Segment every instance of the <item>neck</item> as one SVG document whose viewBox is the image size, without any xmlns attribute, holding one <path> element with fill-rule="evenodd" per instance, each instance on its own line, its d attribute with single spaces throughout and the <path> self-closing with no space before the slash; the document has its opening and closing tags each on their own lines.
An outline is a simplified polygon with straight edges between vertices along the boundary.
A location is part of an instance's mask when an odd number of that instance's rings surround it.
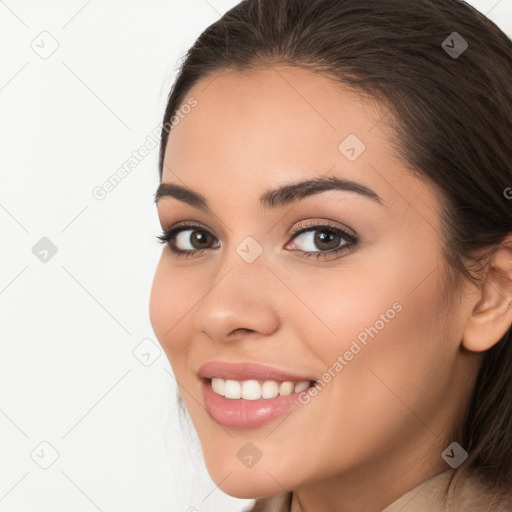
<svg viewBox="0 0 512 512">
<path fill-rule="evenodd" d="M 371 466 L 363 464 L 357 468 L 351 468 L 347 472 L 330 479 L 312 483 L 294 490 L 291 505 L 291 512 L 331 512 L 335 510 L 339 512 L 381 512 L 389 505 L 413 488 L 437 474 L 450 469 L 440 456 L 445 447 L 442 441 L 435 440 L 432 448 L 432 434 L 427 431 L 425 438 L 415 444 L 404 446 L 402 450 L 395 447 L 385 453 L 378 459 L 372 459 Z M 430 446 L 429 455 L 425 456 L 425 446 Z"/>
</svg>

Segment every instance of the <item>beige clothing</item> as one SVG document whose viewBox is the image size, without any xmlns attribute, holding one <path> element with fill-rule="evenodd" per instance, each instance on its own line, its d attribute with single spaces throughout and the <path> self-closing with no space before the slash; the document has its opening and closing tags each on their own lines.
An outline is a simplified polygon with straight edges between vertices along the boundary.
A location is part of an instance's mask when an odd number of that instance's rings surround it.
<svg viewBox="0 0 512 512">
<path fill-rule="evenodd" d="M 512 512 L 512 493 L 506 498 L 501 498 L 492 495 L 476 477 L 467 477 L 466 473 L 459 475 L 455 470 L 449 469 L 432 477 L 404 494 L 394 502 L 386 507 L 382 512 Z M 253 507 L 245 512 L 290 512 L 292 493 L 291 492 L 270 498 L 261 498 L 255 501 Z M 316 512 L 312 510 L 308 512 Z"/>
</svg>

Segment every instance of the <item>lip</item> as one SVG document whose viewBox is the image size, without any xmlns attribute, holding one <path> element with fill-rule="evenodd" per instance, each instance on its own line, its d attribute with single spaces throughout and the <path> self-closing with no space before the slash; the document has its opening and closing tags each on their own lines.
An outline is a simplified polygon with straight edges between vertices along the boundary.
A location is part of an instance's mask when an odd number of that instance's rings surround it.
<svg viewBox="0 0 512 512">
<path fill-rule="evenodd" d="M 317 378 L 310 375 L 301 375 L 269 366 L 255 363 L 241 362 L 210 361 L 200 366 L 197 373 L 202 379 L 208 379 L 215 377 L 240 381 L 249 380 L 258 380 L 263 381 L 268 380 L 297 382 L 306 380 L 315 382 Z"/>
<path fill-rule="evenodd" d="M 247 429 L 259 427 L 275 419 L 301 404 L 299 398 L 302 392 L 307 394 L 307 390 L 284 396 L 279 395 L 275 398 L 251 400 L 241 399 L 229 399 L 214 392 L 211 386 L 211 377 L 241 381 L 248 380 L 274 380 L 280 382 L 288 381 L 295 382 L 306 381 L 314 382 L 318 380 L 309 375 L 302 375 L 261 364 L 242 362 L 211 361 L 200 366 L 197 373 L 201 380 L 202 391 L 206 409 L 211 418 L 221 426 L 242 429 Z"/>
<path fill-rule="evenodd" d="M 201 383 L 206 409 L 210 417 L 217 423 L 225 427 L 241 429 L 249 429 L 259 427 L 270 422 L 301 404 L 299 397 L 302 393 L 307 393 L 307 390 L 285 396 L 279 396 L 269 399 L 248 400 L 242 399 L 229 399 L 214 392 L 208 379 L 202 379 Z"/>
</svg>

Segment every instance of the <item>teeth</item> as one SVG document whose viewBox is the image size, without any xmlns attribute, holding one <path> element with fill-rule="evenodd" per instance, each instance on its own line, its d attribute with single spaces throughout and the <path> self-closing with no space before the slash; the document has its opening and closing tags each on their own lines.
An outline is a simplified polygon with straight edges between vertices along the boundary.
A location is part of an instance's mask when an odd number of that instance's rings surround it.
<svg viewBox="0 0 512 512">
<path fill-rule="evenodd" d="M 298 383 L 296 383 L 294 388 L 294 392 L 300 392 L 309 388 L 310 386 L 310 385 L 309 381 L 303 381 Z"/>
<path fill-rule="evenodd" d="M 241 397 L 247 400 L 255 400 L 261 398 L 261 386 L 257 380 L 249 380 L 241 382 Z"/>
<path fill-rule="evenodd" d="M 279 385 L 277 382 L 273 381 L 265 381 L 261 387 L 261 398 L 265 398 L 264 399 L 277 397 L 279 394 Z"/>
<path fill-rule="evenodd" d="M 232 380 L 226 380 L 224 384 L 224 394 L 227 398 L 236 399 L 240 399 L 241 397 L 241 387 L 240 382 Z"/>
<path fill-rule="evenodd" d="M 217 394 L 224 395 L 225 384 L 225 380 L 224 379 L 216 378 L 212 378 L 211 381 L 211 385 L 213 389 Z"/>
<path fill-rule="evenodd" d="M 292 394 L 294 390 L 294 385 L 293 383 L 289 381 L 285 381 L 280 384 L 279 389 L 279 394 L 282 396 L 286 396 Z"/>
<path fill-rule="evenodd" d="M 270 380 L 262 382 L 255 380 L 238 381 L 213 377 L 211 380 L 211 385 L 214 392 L 227 398 L 234 399 L 257 400 L 261 398 L 265 399 L 277 397 L 278 395 L 285 396 L 308 389 L 310 385 L 310 381 L 301 381 L 296 383 L 289 381 L 279 382 Z"/>
</svg>

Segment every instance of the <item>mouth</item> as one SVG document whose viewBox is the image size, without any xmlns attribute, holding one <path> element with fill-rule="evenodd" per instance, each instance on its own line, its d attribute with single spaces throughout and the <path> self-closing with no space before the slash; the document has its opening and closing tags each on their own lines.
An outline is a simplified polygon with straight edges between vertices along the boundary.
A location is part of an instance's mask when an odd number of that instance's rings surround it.
<svg viewBox="0 0 512 512">
<path fill-rule="evenodd" d="M 316 381 L 311 380 L 285 381 L 252 379 L 248 380 L 240 380 L 226 379 L 219 377 L 204 377 L 200 379 L 202 387 L 205 406 L 210 417 L 217 423 L 225 427 L 244 429 L 258 428 L 299 407 L 303 402 L 301 398 Z"/>
<path fill-rule="evenodd" d="M 287 396 L 304 391 L 315 385 L 317 381 L 311 380 L 292 381 L 288 380 L 281 381 L 275 380 L 260 380 L 252 379 L 239 381 L 239 380 L 226 379 L 218 377 L 212 377 L 210 378 L 204 378 L 205 383 L 210 386 L 213 392 L 228 399 L 235 400 L 266 400 L 275 398 L 279 396 Z"/>
<path fill-rule="evenodd" d="M 208 413 L 215 422 L 225 427 L 245 429 L 256 428 L 273 421 L 304 403 L 301 398 L 303 394 L 307 393 L 309 388 L 318 382 L 313 376 L 297 373 L 271 366 L 256 363 L 225 361 L 211 361 L 200 366 L 197 372 L 201 384 L 205 406 Z"/>
</svg>

